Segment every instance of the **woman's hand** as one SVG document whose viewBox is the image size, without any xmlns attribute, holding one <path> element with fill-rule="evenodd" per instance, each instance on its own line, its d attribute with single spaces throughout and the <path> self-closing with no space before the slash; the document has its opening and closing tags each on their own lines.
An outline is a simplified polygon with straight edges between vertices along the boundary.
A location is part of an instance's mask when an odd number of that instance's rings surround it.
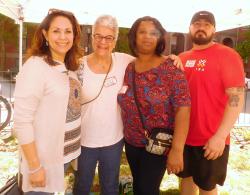
<svg viewBox="0 0 250 195">
<path fill-rule="evenodd" d="M 182 171 L 184 167 L 183 158 L 183 150 L 181 150 L 179 151 L 172 148 L 171 148 L 168 155 L 167 164 L 167 168 L 168 174 L 176 174 Z"/>
<path fill-rule="evenodd" d="M 37 171 L 33 172 L 31 171 L 29 174 L 30 183 L 33 188 L 40 187 L 45 187 L 46 183 L 46 176 L 45 171 L 43 167 L 39 168 Z"/>
<path fill-rule="evenodd" d="M 28 171 L 30 183 L 33 188 L 40 187 L 45 187 L 46 183 L 46 176 L 45 171 L 42 165 L 41 164 L 40 160 L 38 157 L 38 155 L 35 142 L 33 140 L 33 142 L 26 144 L 21 145 L 23 152 L 28 164 L 29 169 Z"/>
<path fill-rule="evenodd" d="M 184 67 L 180 58 L 177 56 L 173 54 L 171 54 L 166 57 L 169 58 L 174 61 L 173 63 L 177 68 L 182 70 L 183 71 L 184 71 Z"/>
</svg>

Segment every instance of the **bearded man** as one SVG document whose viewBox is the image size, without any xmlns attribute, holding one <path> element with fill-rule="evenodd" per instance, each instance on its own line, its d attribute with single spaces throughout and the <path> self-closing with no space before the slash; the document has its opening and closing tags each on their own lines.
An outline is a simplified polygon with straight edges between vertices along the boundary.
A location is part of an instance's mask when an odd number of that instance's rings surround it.
<svg viewBox="0 0 250 195">
<path fill-rule="evenodd" d="M 215 19 L 213 14 L 207 11 L 201 11 L 194 14 L 190 23 L 189 32 L 193 45 L 192 50 L 179 54 L 185 68 L 186 77 L 189 83 L 191 98 L 191 111 L 189 132 L 187 138 L 184 153 L 184 170 L 177 175 L 182 178 L 181 185 L 181 195 L 195 195 L 198 189 L 200 195 L 214 195 L 218 194 L 216 184 L 223 185 L 226 177 L 229 150 L 230 138 L 229 134 L 244 104 L 244 74 L 242 60 L 236 51 L 230 48 L 214 42 L 213 40 L 215 33 Z"/>
</svg>

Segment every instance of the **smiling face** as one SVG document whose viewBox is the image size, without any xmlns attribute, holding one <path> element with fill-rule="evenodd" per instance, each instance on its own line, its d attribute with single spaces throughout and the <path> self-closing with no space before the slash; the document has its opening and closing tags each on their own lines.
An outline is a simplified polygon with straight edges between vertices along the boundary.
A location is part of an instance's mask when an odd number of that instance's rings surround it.
<svg viewBox="0 0 250 195">
<path fill-rule="evenodd" d="M 99 55 L 100 56 L 109 56 L 112 52 L 112 51 L 115 47 L 116 42 L 115 39 L 115 33 L 113 29 L 105 26 L 100 25 L 96 25 L 96 26 L 93 33 L 92 40 L 92 46 L 95 54 Z"/>
<path fill-rule="evenodd" d="M 204 19 L 200 19 L 191 24 L 191 25 L 189 29 L 190 31 L 190 35 L 192 40 L 194 44 L 201 45 L 205 45 L 211 42 L 213 39 L 215 32 L 215 27 L 211 23 Z"/>
<path fill-rule="evenodd" d="M 151 21 L 142 21 L 139 25 L 136 34 L 136 47 L 138 54 L 151 54 L 155 53 L 155 51 L 159 37 L 160 37 L 160 33 L 156 28 L 153 22 Z"/>
<path fill-rule="evenodd" d="M 68 18 L 61 16 L 56 16 L 52 21 L 48 30 L 48 31 L 43 30 L 43 34 L 49 44 L 49 46 L 51 53 L 52 57 L 54 60 L 58 60 L 64 62 L 64 59 L 66 54 L 71 48 L 73 44 L 74 35 L 71 22 Z"/>
</svg>

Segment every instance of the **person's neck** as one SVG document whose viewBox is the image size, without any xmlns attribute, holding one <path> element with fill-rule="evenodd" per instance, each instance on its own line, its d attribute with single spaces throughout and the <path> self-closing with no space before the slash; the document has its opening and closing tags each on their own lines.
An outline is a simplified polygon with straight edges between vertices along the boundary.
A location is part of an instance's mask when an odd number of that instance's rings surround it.
<svg viewBox="0 0 250 195">
<path fill-rule="evenodd" d="M 209 42 L 208 44 L 200 45 L 194 44 L 193 42 L 193 46 L 192 50 L 201 50 L 206 49 L 212 46 L 213 44 L 214 46 L 214 42 Z"/>
<path fill-rule="evenodd" d="M 136 60 L 138 62 L 143 64 L 146 63 L 154 61 L 157 57 L 158 58 L 159 57 L 154 54 L 149 54 L 151 55 L 147 54 L 139 54 Z"/>
<path fill-rule="evenodd" d="M 89 56 L 92 60 L 93 63 L 95 64 L 110 65 L 112 61 L 112 56 L 110 55 L 101 56 L 94 53 Z"/>
<path fill-rule="evenodd" d="M 64 63 L 65 57 L 66 56 L 52 56 L 52 58 L 54 61 L 58 61 L 59 62 Z"/>
<path fill-rule="evenodd" d="M 147 71 L 158 66 L 162 62 L 163 58 L 154 54 L 149 55 L 147 54 L 148 55 L 143 54 L 139 54 L 135 61 L 135 70 L 138 72 L 142 72 Z"/>
<path fill-rule="evenodd" d="M 107 73 L 108 70 L 110 70 L 112 62 L 112 56 L 110 55 L 101 56 L 94 53 L 90 54 L 87 58 L 88 67 L 95 73 L 100 74 Z"/>
</svg>

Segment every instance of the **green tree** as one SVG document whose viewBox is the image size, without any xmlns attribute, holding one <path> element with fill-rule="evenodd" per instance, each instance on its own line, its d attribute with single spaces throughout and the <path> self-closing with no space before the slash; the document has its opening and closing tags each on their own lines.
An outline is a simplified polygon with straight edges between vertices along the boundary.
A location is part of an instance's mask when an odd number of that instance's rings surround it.
<svg viewBox="0 0 250 195">
<path fill-rule="evenodd" d="M 0 14 L 0 52 L 0 71 L 3 71 L 4 69 L 5 64 L 6 60 L 6 43 L 10 44 L 14 44 L 16 47 L 18 44 L 18 28 L 17 24 L 15 24 L 13 20 Z"/>
<path fill-rule="evenodd" d="M 117 41 L 115 51 L 120 52 L 126 53 L 130 54 L 131 53 L 129 48 L 127 35 L 129 30 L 130 29 L 124 28 L 119 28 L 119 37 Z"/>
<path fill-rule="evenodd" d="M 247 64 L 250 56 L 250 29 L 245 33 L 245 37 L 244 41 L 243 41 L 239 43 L 238 44 L 236 47 L 236 49 L 241 56 L 245 64 Z"/>
</svg>

